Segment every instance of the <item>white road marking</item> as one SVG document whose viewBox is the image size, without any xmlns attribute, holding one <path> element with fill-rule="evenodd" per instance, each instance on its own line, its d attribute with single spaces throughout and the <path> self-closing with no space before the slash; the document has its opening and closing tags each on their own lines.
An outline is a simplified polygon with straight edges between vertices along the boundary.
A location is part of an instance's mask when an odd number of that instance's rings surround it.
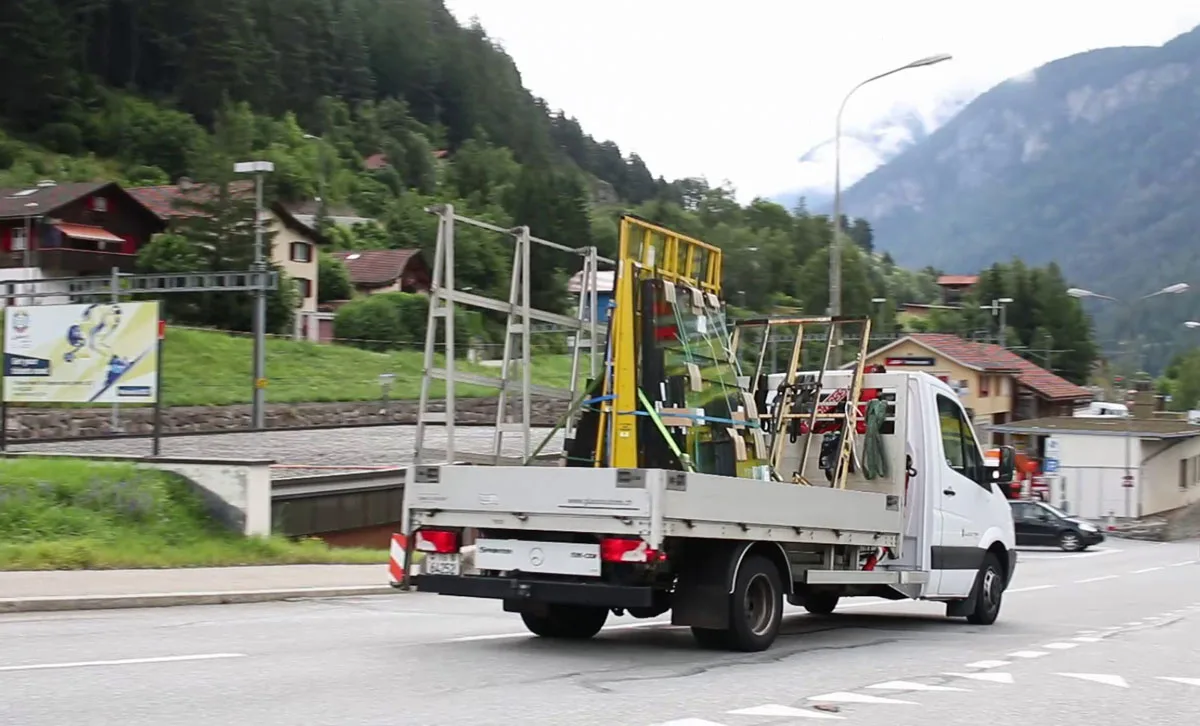
<svg viewBox="0 0 1200 726">
<path fill-rule="evenodd" d="M 1174 563 L 1168 566 L 1173 567 L 1177 567 L 1191 565 L 1197 562 L 1194 560 L 1183 561 Z"/>
<path fill-rule="evenodd" d="M 914 702 L 843 691 L 839 691 L 820 695 L 807 697 L 810 701 L 851 703 L 872 704 L 895 704 L 918 705 Z"/>
<path fill-rule="evenodd" d="M 1187 685 L 1200 686 L 1200 678 L 1167 677 L 1160 676 L 1159 679 L 1175 682 Z"/>
<path fill-rule="evenodd" d="M 1079 673 L 1058 673 L 1057 675 L 1069 677 L 1125 688 L 1130 688 L 1129 684 L 1121 676 L 1105 674 Z"/>
<path fill-rule="evenodd" d="M 1077 585 L 1078 584 L 1082 584 L 1101 581 L 1112 579 L 1116 579 L 1119 575 L 1105 575 L 1101 576 L 1083 579 L 1075 581 Z"/>
<path fill-rule="evenodd" d="M 826 719 L 840 719 L 845 720 L 843 716 L 807 709 L 801 709 L 789 706 L 774 704 L 765 704 L 759 706 L 731 711 L 727 712 L 731 715 L 762 716 L 767 717 L 792 717 Z"/>
<path fill-rule="evenodd" d="M 1124 627 L 1137 627 L 1143 625 L 1143 621 L 1133 621 L 1126 623 Z"/>
<path fill-rule="evenodd" d="M 1083 643 L 1091 643 L 1102 642 L 1103 638 L 1099 637 L 1091 636 L 1081 636 L 1073 638 L 1073 640 Z"/>
<path fill-rule="evenodd" d="M 1023 650 L 1007 654 L 1011 657 L 1015 657 L 1027 659 L 1032 659 L 1042 657 L 1048 655 L 1048 653 L 1042 651 Z"/>
<path fill-rule="evenodd" d="M 526 632 L 511 633 L 487 634 L 461 637 L 442 641 L 444 643 L 459 643 L 508 639 L 522 637 L 534 637 L 532 633 Z M 672 626 L 671 622 L 666 620 L 656 620 L 652 621 L 619 624 L 603 627 L 601 632 L 615 631 L 640 628 L 657 627 L 669 628 L 682 626 Z"/>
<path fill-rule="evenodd" d="M 1053 553 L 1047 552 L 1019 550 L 1018 561 L 1025 561 L 1029 560 L 1042 561 L 1048 560 L 1071 561 L 1084 558 L 1102 556 L 1113 554 L 1124 551 L 1120 549 L 1100 548 L 1095 548 L 1082 553 L 1063 552 Z"/>
<path fill-rule="evenodd" d="M 1054 642 L 1043 645 L 1044 648 L 1055 650 L 1064 650 L 1078 647 L 1079 643 L 1061 642 Z"/>
<path fill-rule="evenodd" d="M 1130 574 L 1140 574 L 1157 571 L 1164 569 L 1165 568 L 1161 566 L 1157 566 L 1134 571 Z"/>
<path fill-rule="evenodd" d="M 144 664 L 208 660 L 224 659 L 246 657 L 243 653 L 214 653 L 204 654 L 111 660 L 69 662 L 5 666 L 0 666 L 0 672 L 5 672 L 90 667 Z"/>
<path fill-rule="evenodd" d="M 1011 673 L 997 672 L 965 673 L 955 673 L 951 672 L 946 674 L 949 675 L 983 681 L 1011 684 L 1015 682 Z"/>
<path fill-rule="evenodd" d="M 868 688 L 882 690 L 921 691 L 956 691 L 960 692 L 967 691 L 968 689 L 919 683 L 910 681 L 889 681 L 868 686 Z"/>
<path fill-rule="evenodd" d="M 1005 590 L 1008 593 L 1013 593 L 1028 592 L 1049 589 L 1056 587 L 1056 585 L 1045 584 L 1043 585 L 1038 585 Z"/>
<path fill-rule="evenodd" d="M 690 718 L 685 719 L 675 720 L 664 722 L 652 725 L 653 726 L 726 726 L 723 724 L 702 719 Z"/>
<path fill-rule="evenodd" d="M 988 669 L 1007 665 L 1011 665 L 1011 661 L 995 660 L 984 660 L 966 664 L 965 667 L 970 668 Z"/>
</svg>

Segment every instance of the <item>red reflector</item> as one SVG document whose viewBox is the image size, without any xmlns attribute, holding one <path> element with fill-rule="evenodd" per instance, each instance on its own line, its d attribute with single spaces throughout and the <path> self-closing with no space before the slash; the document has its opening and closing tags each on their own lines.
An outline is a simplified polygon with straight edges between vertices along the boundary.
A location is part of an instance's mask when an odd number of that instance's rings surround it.
<svg viewBox="0 0 1200 726">
<path fill-rule="evenodd" d="M 665 559 L 665 554 L 649 547 L 645 541 L 640 539 L 618 538 L 606 538 L 601 541 L 601 560 L 606 562 L 643 563 L 659 562 Z"/>
<path fill-rule="evenodd" d="M 458 533 L 453 531 L 429 529 L 421 529 L 416 532 L 413 538 L 415 550 L 423 552 L 438 553 L 455 553 L 459 551 Z"/>
</svg>

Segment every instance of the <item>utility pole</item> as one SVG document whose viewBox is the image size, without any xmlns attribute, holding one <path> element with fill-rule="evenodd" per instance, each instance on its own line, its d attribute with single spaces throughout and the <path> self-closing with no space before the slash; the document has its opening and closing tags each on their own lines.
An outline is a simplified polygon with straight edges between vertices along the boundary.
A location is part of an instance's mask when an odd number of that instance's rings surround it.
<svg viewBox="0 0 1200 726">
<path fill-rule="evenodd" d="M 266 289 L 260 285 L 254 292 L 253 329 L 253 339 L 254 343 L 253 360 L 252 426 L 256 431 L 265 428 L 265 339 L 266 317 Z M 254 174 L 256 199 L 255 210 L 255 230 L 254 259 L 251 270 L 265 276 L 267 269 L 264 251 L 263 228 L 263 175 L 274 171 L 274 163 L 265 161 L 235 163 L 235 172 Z"/>
</svg>

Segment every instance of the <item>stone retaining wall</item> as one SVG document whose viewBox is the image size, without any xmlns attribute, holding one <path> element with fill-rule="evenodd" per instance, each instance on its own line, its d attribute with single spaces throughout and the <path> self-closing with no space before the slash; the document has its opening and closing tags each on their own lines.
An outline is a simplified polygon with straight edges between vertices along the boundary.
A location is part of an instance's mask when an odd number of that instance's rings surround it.
<svg viewBox="0 0 1200 726">
<path fill-rule="evenodd" d="M 387 402 L 268 404 L 265 418 L 267 428 L 277 430 L 318 426 L 347 426 L 388 423 L 402 425 L 416 423 L 417 401 Z M 109 435 L 113 433 L 110 407 L 85 409 L 10 409 L 7 418 L 8 437 L 12 441 Z M 162 415 L 163 433 L 234 432 L 248 430 L 251 422 L 251 407 L 246 405 L 203 407 L 177 407 L 164 409 Z M 456 422 L 466 424 L 491 424 L 495 422 L 497 400 L 493 398 L 461 398 L 456 401 Z M 153 409 L 144 407 L 120 409 L 120 424 L 126 434 L 149 434 L 153 432 Z M 548 399 L 535 399 L 532 408 L 534 426 L 554 426 L 565 409 L 564 402 Z M 430 404 L 431 411 L 444 411 L 444 401 L 437 401 Z"/>
</svg>

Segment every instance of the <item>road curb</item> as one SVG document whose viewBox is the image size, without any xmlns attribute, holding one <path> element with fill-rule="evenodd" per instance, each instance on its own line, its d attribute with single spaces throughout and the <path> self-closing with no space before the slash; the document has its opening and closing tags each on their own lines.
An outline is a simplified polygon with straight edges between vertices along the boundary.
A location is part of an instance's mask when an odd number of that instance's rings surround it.
<svg viewBox="0 0 1200 726">
<path fill-rule="evenodd" d="M 388 585 L 323 587 L 217 592 L 161 593 L 91 596 L 67 596 L 12 598 L 0 598 L 0 614 L 9 613 L 120 609 L 201 605 L 238 604 L 329 597 L 342 597 L 393 594 L 403 591 Z"/>
</svg>

